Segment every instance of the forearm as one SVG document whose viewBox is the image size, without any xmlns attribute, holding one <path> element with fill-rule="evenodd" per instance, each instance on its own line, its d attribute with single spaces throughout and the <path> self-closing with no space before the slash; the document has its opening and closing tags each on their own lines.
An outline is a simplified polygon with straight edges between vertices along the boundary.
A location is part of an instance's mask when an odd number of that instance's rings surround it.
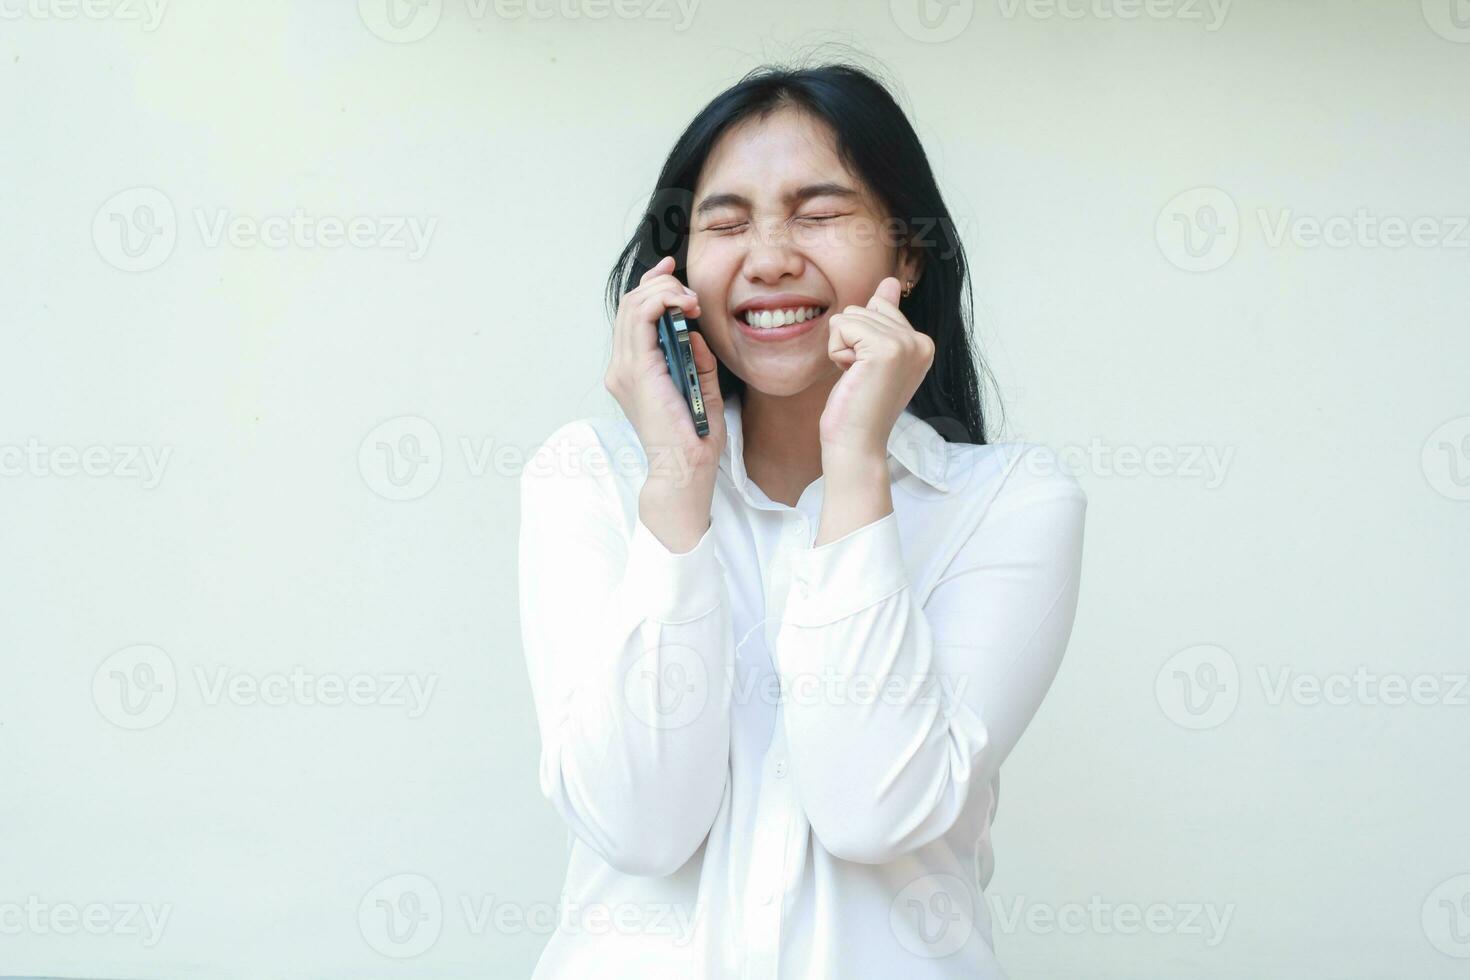
<svg viewBox="0 0 1470 980">
<path fill-rule="evenodd" d="M 733 656 L 728 606 L 713 555 L 712 529 L 685 555 L 668 555 L 646 527 L 637 528 L 629 568 L 610 597 L 581 594 L 576 609 L 546 610 L 528 626 L 529 648 L 542 661 L 543 723 L 542 788 L 577 834 L 614 865 L 635 874 L 668 874 L 684 863 L 706 834 L 724 792 L 729 746 L 730 666 Z"/>
<path fill-rule="evenodd" d="M 713 494 L 713 474 L 707 478 L 699 477 L 693 485 L 683 485 L 669 478 L 651 476 L 646 479 L 639 496 L 639 519 L 670 552 L 681 554 L 691 551 L 711 526 L 711 506 Z"/>
<path fill-rule="evenodd" d="M 814 831 L 831 853 L 849 860 L 882 861 L 932 840 L 950 828 L 977 787 L 993 777 L 1036 711 L 1058 668 L 1071 632 L 1077 604 L 1086 498 L 1074 479 L 1010 460 L 1000 489 L 980 488 L 979 513 L 952 529 L 961 543 L 940 574 L 925 573 L 925 598 L 913 594 L 896 516 L 891 514 L 825 545 L 798 552 L 775 654 L 782 676 L 830 678 L 842 685 L 837 696 L 792 697 L 784 718 L 795 778 Z"/>
<path fill-rule="evenodd" d="M 576 422 L 554 432 L 522 475 L 519 556 L 521 634 L 542 738 L 540 787 L 576 834 L 613 865 L 634 874 L 666 874 L 680 867 L 701 843 L 722 800 L 728 775 L 730 675 L 734 658 L 729 602 L 706 501 L 696 535 L 686 510 L 658 504 L 656 484 L 647 509 L 669 540 L 662 540 L 640 515 L 629 536 L 623 495 L 609 478 L 613 467 L 591 426 Z M 597 462 L 598 468 L 570 470 L 553 462 L 564 452 Z"/>
<path fill-rule="evenodd" d="M 899 546 L 895 518 L 888 515 L 830 545 L 803 555 L 802 565 L 811 587 L 790 597 L 777 643 L 779 667 L 793 693 L 783 717 L 795 775 L 813 831 L 830 853 L 847 861 L 879 862 L 933 839 L 951 826 L 967 796 L 969 762 L 986 744 L 985 726 L 954 703 L 965 678 L 946 676 L 936 662 L 933 635 L 923 612 L 913 602 Z"/>
<path fill-rule="evenodd" d="M 813 546 L 820 546 L 839 539 L 855 530 L 869 525 L 893 512 L 889 472 L 886 453 L 857 453 L 823 447 L 823 498 L 818 534 Z"/>
</svg>

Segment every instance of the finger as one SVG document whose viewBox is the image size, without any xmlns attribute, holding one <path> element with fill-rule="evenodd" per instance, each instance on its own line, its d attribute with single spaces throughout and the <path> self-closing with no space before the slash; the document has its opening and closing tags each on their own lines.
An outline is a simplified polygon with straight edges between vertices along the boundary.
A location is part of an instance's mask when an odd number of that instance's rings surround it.
<svg viewBox="0 0 1470 980">
<path fill-rule="evenodd" d="M 657 321 L 663 311 L 671 307 L 679 308 L 686 318 L 697 318 L 700 313 L 698 299 L 691 294 L 667 286 L 662 292 L 655 292 L 644 298 L 637 308 L 635 316 L 635 352 L 644 354 L 659 347 L 658 340 Z"/>
<path fill-rule="evenodd" d="M 864 309 L 870 314 L 880 317 L 889 322 L 892 327 L 901 330 L 908 330 L 913 329 L 912 325 L 899 307 L 892 303 L 882 296 L 875 294 Z"/>
<path fill-rule="evenodd" d="M 869 310 L 876 310 L 881 309 L 880 302 L 896 310 L 901 294 L 898 279 L 890 276 L 883 279 L 879 284 L 868 304 Z"/>
<path fill-rule="evenodd" d="M 643 282 L 625 295 L 622 303 L 626 305 L 629 321 L 622 330 L 615 332 L 614 349 L 627 357 L 637 357 L 657 346 L 657 331 L 648 329 L 645 325 L 655 323 L 662 310 L 669 306 L 678 306 L 682 309 L 687 305 L 685 298 L 693 298 L 693 294 L 675 276 L 657 271 L 673 262 L 672 257 L 666 256 L 642 277 Z M 697 316 L 686 311 L 685 316 Z"/>
<path fill-rule="evenodd" d="M 891 322 L 892 327 L 900 331 L 914 330 L 912 325 L 897 305 L 901 296 L 896 278 L 888 277 L 881 281 L 866 307 L 869 312 L 880 315 Z"/>
<path fill-rule="evenodd" d="M 697 331 L 690 331 L 690 343 L 701 393 L 705 403 L 707 416 L 712 418 L 723 413 L 723 402 L 719 391 L 718 372 L 718 361 L 702 334 Z"/>
<path fill-rule="evenodd" d="M 833 315 L 829 319 L 828 353 L 830 358 L 845 370 L 856 360 L 855 348 L 857 328 L 853 314 L 842 313 Z"/>
<path fill-rule="evenodd" d="M 650 292 L 642 301 L 640 308 L 646 310 L 645 319 L 656 320 L 658 314 L 663 308 L 676 307 L 682 311 L 686 318 L 693 317 L 698 318 L 700 306 L 697 296 L 676 282 Z"/>
<path fill-rule="evenodd" d="M 850 306 L 834 316 L 833 320 L 840 318 L 848 341 L 852 342 L 864 338 L 875 338 L 901 330 L 903 325 L 893 322 L 887 315 L 857 306 Z"/>
<path fill-rule="evenodd" d="M 651 280 L 672 273 L 674 260 L 672 256 L 663 256 L 654 265 L 643 272 L 639 279 L 639 284 L 628 290 L 621 302 L 630 316 L 621 316 L 615 320 L 613 355 L 615 359 L 619 357 L 630 358 L 648 349 L 643 341 L 645 332 L 629 319 L 642 320 L 641 307 L 646 289 Z"/>
<path fill-rule="evenodd" d="M 697 294 L 673 274 L 663 274 L 653 278 L 635 289 L 639 296 L 671 289 L 683 294 L 697 298 Z"/>
<path fill-rule="evenodd" d="M 652 267 L 645 272 L 640 278 L 640 285 L 646 284 L 652 277 L 672 273 L 674 269 L 674 258 L 671 256 L 664 256 Z"/>
<path fill-rule="evenodd" d="M 911 337 L 917 334 L 911 327 L 893 323 L 890 318 L 862 307 L 853 306 L 829 319 L 834 333 L 841 341 L 836 343 L 829 334 L 829 356 L 843 349 L 851 350 L 853 362 L 858 358 L 858 351 L 879 356 L 902 349 L 905 334 Z"/>
<path fill-rule="evenodd" d="M 882 332 L 902 333 L 913 330 L 901 313 L 895 316 L 881 309 L 873 309 L 866 306 L 854 306 L 844 308 L 843 314 L 855 317 L 861 321 L 871 324 L 872 329 Z M 875 298 L 869 303 L 882 305 L 885 301 Z"/>
</svg>

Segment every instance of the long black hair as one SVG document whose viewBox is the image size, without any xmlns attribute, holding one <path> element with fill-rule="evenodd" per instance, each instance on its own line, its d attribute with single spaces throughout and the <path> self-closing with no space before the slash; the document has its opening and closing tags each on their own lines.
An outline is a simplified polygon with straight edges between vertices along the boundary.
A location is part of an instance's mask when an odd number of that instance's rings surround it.
<svg viewBox="0 0 1470 980">
<path fill-rule="evenodd" d="M 902 240 L 922 253 L 921 274 L 910 295 L 900 300 L 900 309 L 912 324 L 935 342 L 935 360 L 907 407 L 951 442 L 986 444 L 987 436 L 979 375 L 988 372 L 973 346 L 970 329 L 972 300 L 963 247 L 935 181 L 918 136 L 885 85 L 872 72 L 844 60 L 807 67 L 760 66 L 713 99 L 688 125 L 670 152 L 634 236 L 624 248 L 606 283 L 606 299 L 610 321 L 614 319 L 621 296 L 636 285 L 642 273 L 665 255 L 675 256 L 675 275 L 687 283 L 686 258 L 695 184 L 711 150 L 725 130 L 750 117 L 764 119 L 779 108 L 795 107 L 826 121 L 835 133 L 839 159 L 871 188 L 888 212 L 887 228 L 903 228 Z M 721 362 L 718 372 L 721 395 L 743 394 L 747 385 Z"/>
</svg>

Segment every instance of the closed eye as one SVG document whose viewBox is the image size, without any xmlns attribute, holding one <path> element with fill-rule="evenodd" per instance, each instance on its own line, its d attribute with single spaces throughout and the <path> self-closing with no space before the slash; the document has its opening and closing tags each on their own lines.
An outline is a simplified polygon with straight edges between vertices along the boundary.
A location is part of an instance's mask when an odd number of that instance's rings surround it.
<svg viewBox="0 0 1470 980">
<path fill-rule="evenodd" d="M 797 220 L 807 222 L 824 222 L 839 219 L 847 215 L 839 213 L 837 214 L 813 215 L 806 215 L 798 216 Z M 744 226 L 747 222 L 741 221 L 719 225 L 709 226 L 706 230 L 713 232 L 726 232 L 738 230 Z"/>
</svg>

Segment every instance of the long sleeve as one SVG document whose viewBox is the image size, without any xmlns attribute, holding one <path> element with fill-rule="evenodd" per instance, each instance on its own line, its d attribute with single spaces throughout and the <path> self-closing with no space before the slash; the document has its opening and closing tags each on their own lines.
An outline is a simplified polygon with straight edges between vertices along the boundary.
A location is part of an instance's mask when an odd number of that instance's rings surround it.
<svg viewBox="0 0 1470 980">
<path fill-rule="evenodd" d="M 921 608 L 911 590 L 894 512 L 827 544 L 798 553 L 777 646 L 778 671 L 795 686 L 808 674 L 827 679 L 821 696 L 788 698 L 784 719 L 797 792 L 818 841 L 840 860 L 883 863 L 934 840 L 953 827 L 972 791 L 991 779 L 1020 737 L 1054 678 L 1071 632 L 1077 604 L 1086 498 L 1077 480 L 1047 464 L 1045 447 L 1026 443 Z"/>
<path fill-rule="evenodd" d="M 625 504 L 612 462 L 592 425 L 578 420 L 560 427 L 533 455 L 520 479 L 519 604 L 521 631 L 542 742 L 539 775 L 541 789 L 576 835 L 616 869 L 635 875 L 666 876 L 683 866 L 706 838 L 726 792 L 730 736 L 730 684 L 734 655 L 728 596 L 711 526 L 691 552 L 672 554 Z"/>
</svg>

